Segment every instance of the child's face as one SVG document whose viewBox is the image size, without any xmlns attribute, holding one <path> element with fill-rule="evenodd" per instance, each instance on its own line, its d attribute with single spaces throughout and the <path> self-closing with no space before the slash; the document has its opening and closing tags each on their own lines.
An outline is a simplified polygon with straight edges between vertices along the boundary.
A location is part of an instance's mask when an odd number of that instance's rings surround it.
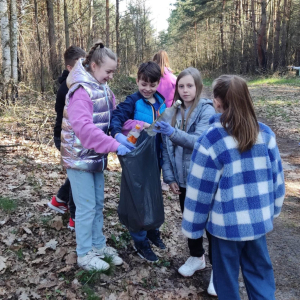
<svg viewBox="0 0 300 300">
<path fill-rule="evenodd" d="M 112 79 L 115 71 L 117 68 L 117 62 L 114 60 L 108 57 L 107 56 L 104 60 L 104 61 L 100 67 L 94 62 L 91 63 L 91 66 L 92 74 L 97 81 L 102 84 L 104 84 L 108 81 Z"/>
<path fill-rule="evenodd" d="M 159 84 L 159 81 L 153 83 L 149 82 L 147 82 L 141 79 L 137 79 L 136 81 L 138 86 L 139 91 L 145 99 L 151 99 L 156 91 Z"/>
<path fill-rule="evenodd" d="M 186 106 L 190 106 L 194 100 L 195 98 L 196 92 L 196 88 L 195 84 L 194 79 L 191 75 L 187 75 L 183 77 L 178 81 L 178 92 L 185 105 Z"/>
</svg>

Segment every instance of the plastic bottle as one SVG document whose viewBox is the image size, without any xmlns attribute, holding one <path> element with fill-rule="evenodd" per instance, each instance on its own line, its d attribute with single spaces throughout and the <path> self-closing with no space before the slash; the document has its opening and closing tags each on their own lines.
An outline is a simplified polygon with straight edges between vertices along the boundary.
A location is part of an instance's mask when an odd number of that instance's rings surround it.
<svg viewBox="0 0 300 300">
<path fill-rule="evenodd" d="M 141 126 L 138 124 L 134 126 L 136 127 L 132 129 L 127 136 L 127 140 L 133 144 L 135 144 L 136 143 L 138 138 L 140 135 L 141 130 Z"/>
<path fill-rule="evenodd" d="M 177 111 L 177 108 L 183 103 L 179 100 L 178 100 L 170 107 L 165 109 L 165 111 L 150 125 L 151 126 L 146 129 L 145 130 L 149 136 L 153 136 L 157 133 L 152 130 L 156 128 L 155 127 L 156 122 L 160 122 L 162 121 L 170 123 L 174 115 Z"/>
</svg>

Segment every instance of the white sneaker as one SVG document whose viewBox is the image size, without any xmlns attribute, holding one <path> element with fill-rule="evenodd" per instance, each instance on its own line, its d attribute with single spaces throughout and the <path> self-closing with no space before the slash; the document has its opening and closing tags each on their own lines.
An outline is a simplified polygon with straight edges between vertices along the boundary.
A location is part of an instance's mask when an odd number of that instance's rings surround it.
<svg viewBox="0 0 300 300">
<path fill-rule="evenodd" d="M 209 295 L 217 297 L 217 294 L 214 287 L 213 280 L 213 272 L 212 270 L 209 284 L 207 291 L 207 292 Z"/>
<path fill-rule="evenodd" d="M 204 255 L 201 256 L 203 257 L 192 257 L 192 256 L 188 258 L 184 265 L 181 266 L 178 270 L 178 271 L 181 275 L 185 277 L 189 277 L 191 276 L 198 270 L 204 269 L 206 265 Z"/>
<path fill-rule="evenodd" d="M 104 271 L 109 269 L 110 267 L 111 266 L 100 258 L 103 258 L 105 256 L 101 256 L 96 253 L 92 251 L 89 251 L 86 255 L 82 257 L 78 257 L 77 260 L 78 266 L 86 270 L 102 270 Z"/>
<path fill-rule="evenodd" d="M 93 251 L 98 254 L 100 255 L 104 255 L 111 256 L 113 258 L 112 262 L 117 266 L 122 264 L 123 262 L 122 258 L 119 257 L 117 251 L 112 247 L 108 247 L 106 246 L 100 249 L 96 249 L 98 248 L 93 247 Z"/>
</svg>

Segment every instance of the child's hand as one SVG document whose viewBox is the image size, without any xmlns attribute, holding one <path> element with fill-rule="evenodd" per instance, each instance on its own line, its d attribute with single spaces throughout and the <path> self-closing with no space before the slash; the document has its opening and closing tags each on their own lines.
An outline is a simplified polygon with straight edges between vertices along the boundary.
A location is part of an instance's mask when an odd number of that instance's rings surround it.
<svg viewBox="0 0 300 300">
<path fill-rule="evenodd" d="M 144 122 L 143 127 L 143 129 L 146 129 L 150 127 L 150 124 L 146 122 Z"/>
<path fill-rule="evenodd" d="M 123 156 L 124 155 L 132 151 L 128 149 L 128 148 L 121 144 L 117 149 L 117 155 Z"/>
<path fill-rule="evenodd" d="M 168 185 L 170 186 L 172 192 L 175 194 L 179 195 L 180 194 L 181 194 L 179 187 L 176 182 L 174 182 Z"/>
<path fill-rule="evenodd" d="M 172 135 L 175 129 L 168 123 L 163 121 L 159 122 L 156 122 L 155 127 L 156 128 L 152 130 L 155 132 L 160 133 L 165 135 L 170 136 Z"/>
<path fill-rule="evenodd" d="M 135 146 L 127 140 L 127 137 L 121 133 L 117 133 L 117 136 L 116 134 L 115 138 L 118 142 L 126 147 L 131 150 L 135 149 Z"/>
</svg>

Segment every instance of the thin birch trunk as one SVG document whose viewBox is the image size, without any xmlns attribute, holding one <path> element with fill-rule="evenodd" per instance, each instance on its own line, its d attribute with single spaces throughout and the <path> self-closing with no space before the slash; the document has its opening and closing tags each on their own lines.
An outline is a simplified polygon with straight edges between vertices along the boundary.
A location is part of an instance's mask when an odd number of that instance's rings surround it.
<svg viewBox="0 0 300 300">
<path fill-rule="evenodd" d="M 8 97 L 8 86 L 10 81 L 11 75 L 11 59 L 10 38 L 9 25 L 7 0 L 0 0 L 0 9 L 1 31 L 1 35 L 2 57 L 2 67 L 1 74 L 2 78 L 0 82 L 0 98 L 7 99 Z"/>
</svg>

